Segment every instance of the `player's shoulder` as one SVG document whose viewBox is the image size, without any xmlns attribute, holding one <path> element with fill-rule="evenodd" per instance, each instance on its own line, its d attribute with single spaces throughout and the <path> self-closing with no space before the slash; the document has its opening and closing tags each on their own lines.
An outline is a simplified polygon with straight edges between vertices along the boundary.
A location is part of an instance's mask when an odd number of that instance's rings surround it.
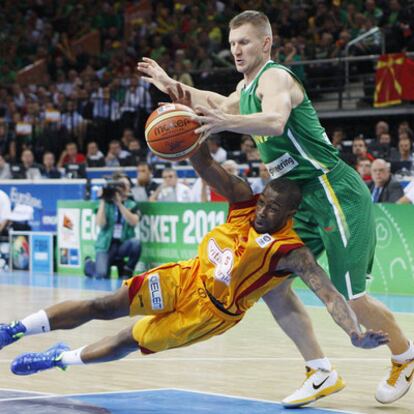
<svg viewBox="0 0 414 414">
<path fill-rule="evenodd" d="M 273 83 L 290 85 L 293 80 L 293 78 L 291 74 L 286 70 L 280 67 L 270 67 L 270 68 L 265 71 L 264 71 L 259 80 L 259 85 L 262 84 L 271 82 Z"/>
</svg>

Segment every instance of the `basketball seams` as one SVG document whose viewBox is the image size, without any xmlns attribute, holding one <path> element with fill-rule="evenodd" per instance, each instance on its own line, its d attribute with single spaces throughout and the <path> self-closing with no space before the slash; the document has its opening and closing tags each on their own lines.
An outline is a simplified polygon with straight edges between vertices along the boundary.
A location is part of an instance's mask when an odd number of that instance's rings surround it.
<svg viewBox="0 0 414 414">
<path fill-rule="evenodd" d="M 169 161 L 176 161 L 190 157 L 197 149 L 199 145 L 200 135 L 195 133 L 195 129 L 199 127 L 199 123 L 193 119 L 194 112 L 189 108 L 183 107 L 170 110 L 160 113 L 156 110 L 151 114 L 146 123 L 145 132 L 145 138 L 150 149 L 154 154 Z"/>
<path fill-rule="evenodd" d="M 153 149 L 149 143 L 148 145 L 154 154 L 164 158 L 167 159 L 167 158 L 173 160 L 178 160 L 178 158 L 189 155 L 199 144 L 198 139 L 193 145 L 184 150 L 174 154 L 162 153 Z"/>
<path fill-rule="evenodd" d="M 171 118 L 179 116 L 183 116 L 188 118 L 192 118 L 191 114 L 190 112 L 182 111 L 171 111 L 164 114 L 154 118 L 147 126 L 146 124 L 145 132 L 145 136 L 147 140 L 148 136 L 155 124 L 159 124 L 161 122 Z M 192 121 L 195 122 L 196 124 L 196 121 Z"/>
</svg>

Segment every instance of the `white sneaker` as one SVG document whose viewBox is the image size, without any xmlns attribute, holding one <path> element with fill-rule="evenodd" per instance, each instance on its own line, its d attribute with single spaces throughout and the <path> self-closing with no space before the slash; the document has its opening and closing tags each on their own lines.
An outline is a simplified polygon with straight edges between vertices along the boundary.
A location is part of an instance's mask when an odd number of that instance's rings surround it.
<svg viewBox="0 0 414 414">
<path fill-rule="evenodd" d="M 291 408 L 303 406 L 334 393 L 338 392 L 345 387 L 345 383 L 342 378 L 338 375 L 337 371 L 333 369 L 331 371 L 320 369 L 316 370 L 306 367 L 306 378 L 301 387 L 281 402 L 284 407 Z"/>
<path fill-rule="evenodd" d="M 375 397 L 378 402 L 385 404 L 391 403 L 397 400 L 406 394 L 410 388 L 414 378 L 414 358 L 404 363 L 398 363 L 392 360 L 392 366 L 388 375 L 382 380 L 378 386 Z"/>
</svg>

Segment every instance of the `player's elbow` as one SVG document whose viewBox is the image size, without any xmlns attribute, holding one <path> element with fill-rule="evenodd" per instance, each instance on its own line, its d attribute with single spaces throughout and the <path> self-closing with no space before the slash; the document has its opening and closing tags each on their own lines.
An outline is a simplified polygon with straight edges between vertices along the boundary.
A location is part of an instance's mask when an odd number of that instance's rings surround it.
<svg viewBox="0 0 414 414">
<path fill-rule="evenodd" d="M 267 135 L 275 136 L 279 136 L 283 134 L 285 129 L 286 123 L 286 121 L 278 117 L 272 116 L 269 120 L 268 125 L 269 129 L 269 133 Z"/>
</svg>

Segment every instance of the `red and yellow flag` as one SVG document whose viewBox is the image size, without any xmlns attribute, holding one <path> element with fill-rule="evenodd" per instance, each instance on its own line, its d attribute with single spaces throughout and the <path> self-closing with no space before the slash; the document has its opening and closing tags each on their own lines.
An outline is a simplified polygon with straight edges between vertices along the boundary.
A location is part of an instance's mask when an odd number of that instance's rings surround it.
<svg viewBox="0 0 414 414">
<path fill-rule="evenodd" d="M 410 101 L 414 101 L 414 60 L 406 58 L 403 65 L 401 72 L 401 76 L 400 81 L 402 88 L 402 94 L 401 96 L 402 100 Z"/>
<path fill-rule="evenodd" d="M 376 76 L 376 84 L 374 96 L 374 107 L 384 107 L 399 104 L 402 102 L 402 87 L 400 82 L 401 76 L 401 72 L 405 60 L 405 56 L 402 52 L 397 54 L 389 54 L 380 56 L 380 57 L 377 63 Z"/>
</svg>

